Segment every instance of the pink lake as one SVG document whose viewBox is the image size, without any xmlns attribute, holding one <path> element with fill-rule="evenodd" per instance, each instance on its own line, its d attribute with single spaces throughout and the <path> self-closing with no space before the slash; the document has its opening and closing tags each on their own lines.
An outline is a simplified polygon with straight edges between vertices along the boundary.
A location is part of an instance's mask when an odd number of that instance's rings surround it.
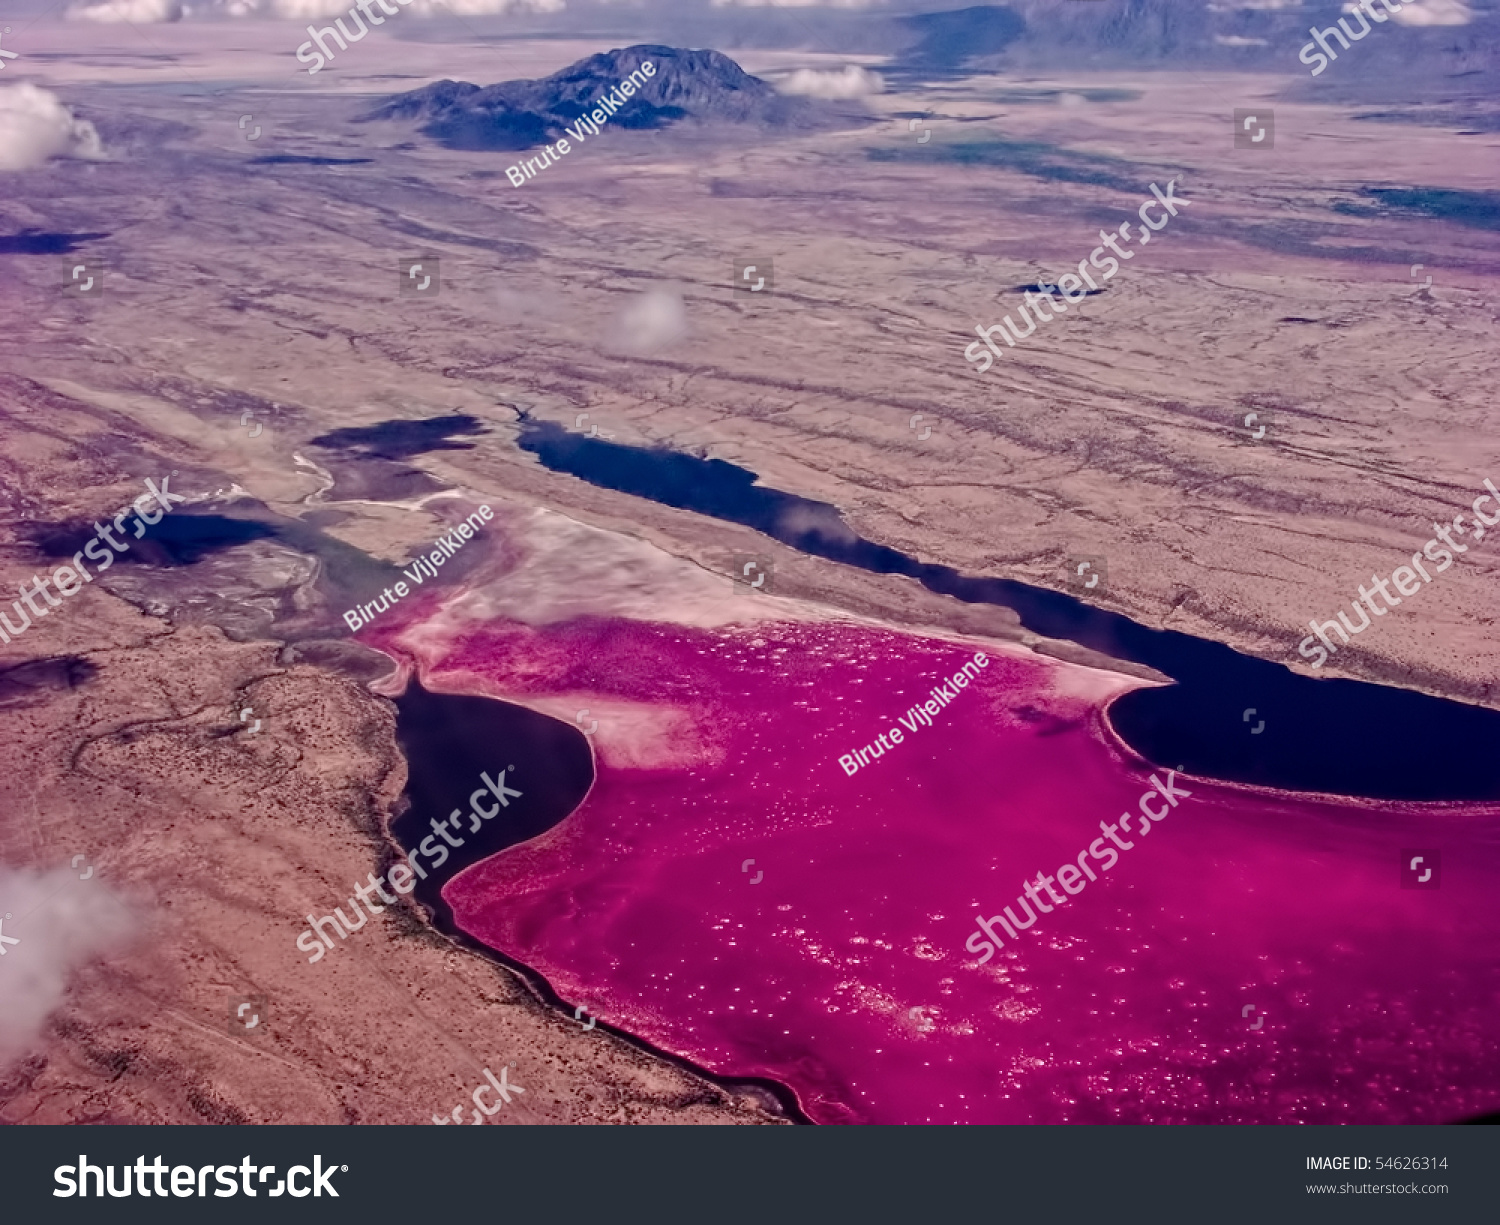
<svg viewBox="0 0 1500 1225">
<path fill-rule="evenodd" d="M 792 1088 L 809 1117 L 825 1123 L 1447 1122 L 1500 1108 L 1496 1029 L 1500 813 L 1492 806 L 1341 803 L 1178 779 L 1190 794 L 1098 880 L 1013 939 L 986 966 L 964 948 L 977 920 L 1015 905 L 1024 881 L 1073 861 L 1151 787 L 1152 768 L 1118 745 L 1102 718 L 1106 701 L 1137 682 L 1004 647 L 983 646 L 992 664 L 925 727 L 850 778 L 837 759 L 874 740 L 981 646 L 849 624 L 774 623 L 710 630 L 588 617 L 539 628 L 498 621 L 443 646 L 400 634 L 400 650 L 417 652 L 428 687 L 481 692 L 559 713 L 587 706 L 602 723 L 594 739 L 598 780 L 582 806 L 551 832 L 472 867 L 444 890 L 458 923 L 480 941 L 540 971 L 568 1002 L 722 1076 L 767 1076 Z M 1441 848 L 1441 889 L 1401 889 L 1397 862 L 1406 848 Z"/>
</svg>

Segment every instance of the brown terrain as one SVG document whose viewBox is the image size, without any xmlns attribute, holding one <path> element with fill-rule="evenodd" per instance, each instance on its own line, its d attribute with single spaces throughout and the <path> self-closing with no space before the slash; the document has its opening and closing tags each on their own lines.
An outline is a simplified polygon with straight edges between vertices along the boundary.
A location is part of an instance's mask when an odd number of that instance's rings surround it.
<svg viewBox="0 0 1500 1225">
<path fill-rule="evenodd" d="M 661 617 L 769 615 L 722 576 L 733 553 L 769 555 L 789 615 L 853 615 L 996 638 L 1022 636 L 1010 616 L 801 556 L 750 532 L 553 475 L 513 445 L 518 407 L 571 427 L 580 413 L 619 442 L 661 444 L 744 464 L 771 487 L 836 504 L 860 534 L 929 561 L 1060 588 L 1068 555 L 1104 555 L 1109 608 L 1290 664 L 1310 616 L 1329 617 L 1372 572 L 1389 573 L 1500 474 L 1491 422 L 1500 255 L 1491 230 L 1365 211 L 1367 184 L 1489 190 L 1496 182 L 1495 136 L 1353 119 L 1354 111 L 1287 101 L 1284 78 L 1164 72 L 1018 81 L 989 76 L 867 100 L 876 120 L 830 134 L 606 133 L 518 190 L 504 179 L 507 154 L 442 151 L 401 125 L 352 123 L 380 95 L 447 76 L 482 82 L 545 74 L 601 47 L 553 41 L 460 47 L 368 40 L 337 83 L 288 73 L 295 29 L 238 26 L 232 73 L 216 35 L 187 26 L 148 30 L 173 63 L 147 62 L 136 30 L 33 28 L 32 47 L 74 48 L 68 59 L 17 64 L 99 124 L 112 160 L 13 174 L 1 208 L 6 232 L 106 234 L 67 254 L 7 254 L 0 263 L 0 493 L 6 504 L 1 587 L 44 570 L 38 534 L 105 515 L 167 472 L 199 511 L 265 517 L 303 530 L 237 545 L 187 567 L 120 565 L 0 652 L 0 673 L 0 864 L 50 870 L 82 853 L 141 917 L 128 952 L 80 968 L 41 1037 L 0 1075 L 0 1119 L 10 1122 L 426 1122 L 467 1098 L 485 1069 L 509 1064 L 526 1093 L 495 1122 L 775 1122 L 784 1117 L 765 1093 L 727 1088 L 545 1007 L 515 975 L 435 935 L 412 909 L 392 913 L 312 968 L 292 944 L 309 910 L 324 913 L 391 853 L 384 829 L 405 782 L 391 705 L 369 688 L 389 663 L 348 643 L 340 569 L 403 561 L 446 529 L 447 490 L 522 520 L 532 507 L 658 567 Z M 1496 566 L 1485 543 L 1441 578 L 1442 595 L 1382 623 L 1326 669 L 1495 706 L 1500 657 L 1490 606 Z M 1171 177 L 1190 205 L 1109 284 L 978 376 L 962 349 L 1020 300 L 1010 288 L 1067 271 Z M 487 431 L 398 462 L 313 447 L 327 430 L 468 413 Z M 688 331 L 648 351 L 620 342 L 642 293 L 680 294 Z M 1053 151 L 1011 167 L 945 161 L 957 145 L 1002 137 Z M 1275 103 L 1275 149 L 1233 149 L 1230 110 Z M 762 298 L 733 292 L 729 268 L 743 256 L 774 260 L 774 289 Z M 441 259 L 438 296 L 398 294 L 399 268 L 413 255 Z M 72 295 L 64 263 L 103 259 L 105 295 Z M 258 81 L 230 95 L 108 87 L 220 80 Z M 844 62 L 769 54 L 736 56 L 751 73 Z M 233 1032 L 232 1000 L 265 998 L 265 1030 Z M 355 165 L 252 164 L 267 155 L 372 159 Z M 476 578 L 498 571 L 494 544 L 472 543 Z M 1246 439 L 1245 412 L 1276 411 L 1263 441 Z M 1108 176 L 1119 187 L 1055 177 L 1056 166 Z M 596 611 L 618 598 L 600 561 Z M 254 145 L 235 124 L 245 112 L 266 130 Z M 911 114 L 927 114 L 928 144 L 907 129 Z"/>
</svg>

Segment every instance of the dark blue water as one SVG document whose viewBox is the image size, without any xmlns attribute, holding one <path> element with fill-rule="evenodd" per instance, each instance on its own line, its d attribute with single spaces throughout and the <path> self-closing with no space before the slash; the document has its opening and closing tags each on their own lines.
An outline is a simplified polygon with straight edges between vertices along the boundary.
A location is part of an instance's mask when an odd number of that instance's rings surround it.
<svg viewBox="0 0 1500 1225">
<path fill-rule="evenodd" d="M 443 885 L 464 868 L 552 829 L 579 805 L 593 783 L 594 771 L 589 743 L 579 728 L 525 707 L 480 696 L 431 693 L 414 680 L 397 700 L 397 739 L 408 766 L 407 809 L 392 822 L 391 833 L 409 853 L 434 833 L 431 821 L 445 821 L 454 809 L 469 813 L 471 794 L 485 786 L 480 775 L 507 771 L 506 788 L 523 792 L 471 833 L 467 815 L 459 831 L 450 833 L 464 845 L 452 848 L 440 869 L 427 866 L 428 876 L 414 892 L 448 924 L 452 917 L 439 893 Z M 487 792 L 480 800 L 487 808 L 495 807 Z"/>
<path fill-rule="evenodd" d="M 455 435 L 476 435 L 486 433 L 486 428 L 476 417 L 457 413 L 428 419 L 395 419 L 366 426 L 337 428 L 311 439 L 311 444 L 326 449 L 347 451 L 352 454 L 387 460 L 408 459 L 423 453 L 444 450 L 473 450 L 474 443 L 453 440 Z"/>
<path fill-rule="evenodd" d="M 30 229 L 17 234 L 0 236 L 0 254 L 70 254 L 81 244 L 110 237 L 108 232 L 53 233 Z"/>
<path fill-rule="evenodd" d="M 552 470 L 569 473 L 596 485 L 747 526 L 803 552 L 875 573 L 908 576 L 941 595 L 1013 609 L 1027 630 L 1049 638 L 1068 640 L 1114 658 L 1146 665 L 1175 680 L 1176 685 L 1136 691 L 1113 702 L 1109 713 L 1117 732 L 1136 751 L 1155 764 L 1232 782 L 1387 800 L 1471 800 L 1500 798 L 1500 713 L 1393 687 L 1349 680 L 1312 678 L 1214 642 L 1173 631 L 1153 629 L 1069 596 L 1006 579 L 972 577 L 863 539 L 846 525 L 835 507 L 757 485 L 755 473 L 723 461 L 628 446 L 567 432 L 561 426 L 523 416 L 519 444 Z"/>
<path fill-rule="evenodd" d="M 158 523 L 150 526 L 143 537 L 134 537 L 128 523 L 118 538 L 130 547 L 126 552 L 115 555 L 115 565 L 192 566 L 210 556 L 238 545 L 276 536 L 275 527 L 253 519 L 220 515 L 178 512 L 162 517 Z M 28 525 L 32 542 L 44 557 L 55 560 L 70 559 L 98 534 L 91 520 L 74 523 Z M 103 519 L 107 526 L 111 516 L 105 515 Z"/>
<path fill-rule="evenodd" d="M 413 680 L 397 700 L 397 740 L 407 764 L 406 810 L 392 822 L 391 833 L 406 852 L 416 848 L 432 833 L 431 820 L 444 821 L 455 808 L 467 811 L 482 774 L 507 769 L 506 787 L 523 793 L 472 832 L 466 819 L 455 836 L 464 840 L 436 870 L 425 855 L 420 859 L 429 875 L 415 886 L 414 897 L 429 910 L 432 926 L 453 941 L 514 971 L 542 1001 L 572 1020 L 575 1006 L 562 998 L 542 975 L 505 953 L 482 944 L 459 927 L 440 890 L 460 870 L 555 827 L 581 803 L 594 780 L 593 757 L 587 739 L 578 727 L 515 704 L 480 696 L 432 693 Z M 594 1027 L 618 1035 L 653 1055 L 688 1069 L 697 1077 L 737 1095 L 751 1094 L 792 1121 L 808 1122 L 790 1089 L 770 1079 L 721 1077 L 599 1020 Z M 704 1093 L 713 1102 L 727 1104 L 729 1099 L 706 1087 Z M 382 874 L 396 859 L 380 864 Z"/>
</svg>

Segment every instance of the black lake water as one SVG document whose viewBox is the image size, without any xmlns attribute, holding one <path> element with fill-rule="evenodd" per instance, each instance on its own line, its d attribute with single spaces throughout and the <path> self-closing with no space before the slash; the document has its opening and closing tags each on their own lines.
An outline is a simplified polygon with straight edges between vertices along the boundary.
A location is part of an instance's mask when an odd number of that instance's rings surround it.
<svg viewBox="0 0 1500 1225">
<path fill-rule="evenodd" d="M 1500 798 L 1500 713 L 1403 689 L 1352 680 L 1314 678 L 1191 635 L 1147 627 L 1067 595 L 1005 579 L 972 577 L 861 538 L 844 523 L 836 507 L 757 485 L 754 472 L 723 461 L 612 443 L 523 416 L 518 444 L 552 470 L 571 474 L 598 486 L 747 526 L 802 552 L 877 573 L 907 576 L 942 596 L 1011 608 L 1030 632 L 1088 647 L 1113 658 L 1144 664 L 1173 679 L 1176 685 L 1137 690 L 1113 702 L 1110 721 L 1129 746 L 1152 762 L 1205 777 L 1283 789 L 1392 800 L 1475 800 Z"/>
<path fill-rule="evenodd" d="M 478 789 L 484 807 L 497 807 L 481 776 L 496 779 L 500 771 L 508 771 L 504 786 L 523 793 L 471 832 L 468 816 L 450 836 L 464 845 L 449 848 L 448 860 L 417 884 L 416 897 L 435 912 L 440 929 L 452 932 L 451 912 L 440 896 L 441 887 L 458 872 L 513 845 L 542 834 L 562 821 L 582 801 L 593 781 L 593 761 L 587 739 L 577 727 L 524 707 L 486 697 L 429 692 L 414 678 L 397 701 L 397 740 L 409 767 L 405 794 L 410 806 L 392 823 L 391 832 L 408 853 L 432 836 L 431 846 L 446 845 L 430 823 L 445 821 L 453 810 L 470 813 L 470 796 Z M 425 853 L 417 861 L 427 867 L 432 861 Z"/>
<path fill-rule="evenodd" d="M 484 786 L 481 775 L 507 770 L 505 787 L 523 792 L 471 833 L 467 818 L 453 836 L 464 841 L 437 870 L 425 852 L 418 860 L 429 869 L 427 879 L 417 881 L 414 897 L 431 911 L 433 927 L 456 942 L 520 973 L 545 1002 L 576 1018 L 571 1002 L 564 1001 L 541 975 L 506 952 L 488 947 L 461 929 L 439 891 L 458 871 L 555 827 L 580 804 L 594 781 L 593 759 L 588 740 L 577 726 L 523 707 L 487 697 L 431 692 L 413 678 L 397 704 L 397 740 L 408 765 L 407 808 L 390 826 L 397 841 L 409 852 L 435 833 L 430 822 L 446 820 L 454 809 L 469 813 L 471 793 Z M 693 1074 L 740 1093 L 758 1093 L 788 1119 L 808 1123 L 793 1093 L 778 1082 L 762 1077 L 727 1077 L 698 1066 L 592 1017 L 588 1025 L 623 1036 L 642 1049 L 690 1069 Z M 481 802 L 493 807 L 487 792 Z"/>
</svg>

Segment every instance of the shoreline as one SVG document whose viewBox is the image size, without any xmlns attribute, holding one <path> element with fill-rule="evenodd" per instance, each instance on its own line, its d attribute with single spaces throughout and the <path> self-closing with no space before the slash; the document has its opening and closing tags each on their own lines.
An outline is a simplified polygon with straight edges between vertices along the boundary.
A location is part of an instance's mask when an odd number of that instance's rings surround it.
<svg viewBox="0 0 1500 1225">
<path fill-rule="evenodd" d="M 458 923 L 442 891 L 457 878 L 520 843 L 516 843 L 454 871 L 430 873 L 432 880 L 421 882 L 409 900 L 428 929 L 458 947 L 510 970 L 536 1002 L 571 1023 L 576 1007 L 569 1004 L 540 970 L 474 937 Z M 600 1018 L 593 1018 L 595 1029 L 602 1029 L 651 1057 L 665 1061 L 727 1093 L 754 1096 L 762 1106 L 791 1124 L 812 1125 L 792 1087 L 772 1078 L 727 1076 L 711 1071 L 687 1057 L 656 1046 L 642 1037 Z M 431 694 L 450 697 L 472 697 L 528 710 L 548 718 L 555 717 L 524 704 L 480 692 L 429 685 L 414 658 L 391 657 L 397 665 L 395 672 L 381 680 L 387 683 L 400 674 L 403 692 L 413 679 Z M 382 818 L 382 832 L 393 863 L 403 862 L 416 847 L 408 848 L 393 828 L 406 813 L 405 809 Z M 592 795 L 598 779 L 597 758 L 590 744 L 590 759 L 594 771 L 583 797 L 557 824 L 567 820 Z M 407 760 L 405 750 L 398 745 L 403 760 Z M 405 787 L 401 798 L 408 799 Z"/>
</svg>

